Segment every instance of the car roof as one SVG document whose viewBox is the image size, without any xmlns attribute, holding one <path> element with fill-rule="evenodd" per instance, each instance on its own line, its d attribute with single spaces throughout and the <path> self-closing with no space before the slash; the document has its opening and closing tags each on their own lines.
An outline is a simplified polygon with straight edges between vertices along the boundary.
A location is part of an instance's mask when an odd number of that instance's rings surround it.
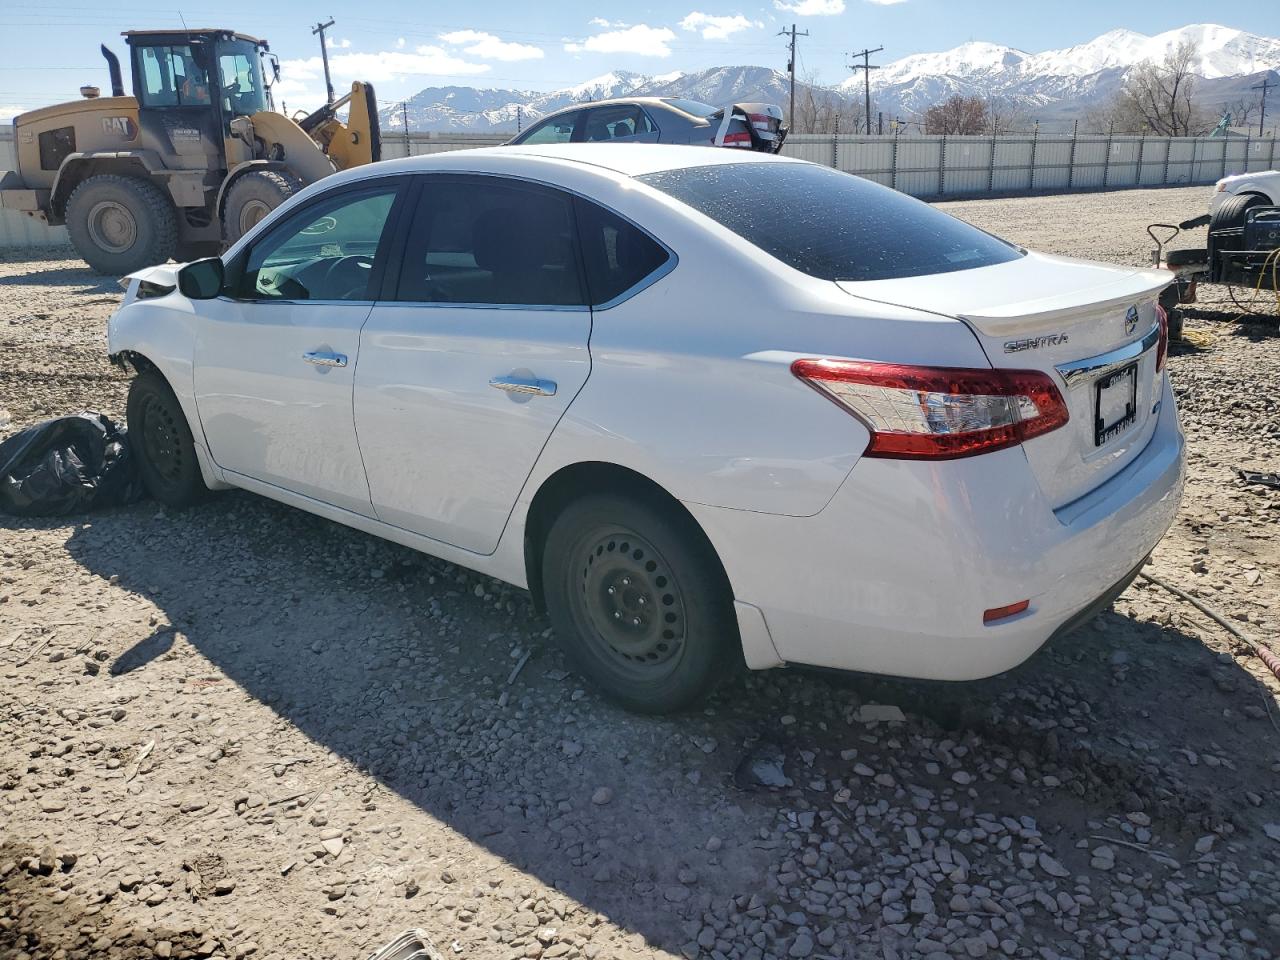
<svg viewBox="0 0 1280 960">
<path fill-rule="evenodd" d="M 711 147 L 664 144 L 567 143 L 487 147 L 452 151 L 390 160 L 354 168 L 351 174 L 374 176 L 384 172 L 423 172 L 457 170 L 511 172 L 511 160 L 525 158 L 536 163 L 556 162 L 591 166 L 629 177 L 635 177 L 672 169 L 747 162 L 797 163 L 803 161 L 754 151 Z"/>
</svg>

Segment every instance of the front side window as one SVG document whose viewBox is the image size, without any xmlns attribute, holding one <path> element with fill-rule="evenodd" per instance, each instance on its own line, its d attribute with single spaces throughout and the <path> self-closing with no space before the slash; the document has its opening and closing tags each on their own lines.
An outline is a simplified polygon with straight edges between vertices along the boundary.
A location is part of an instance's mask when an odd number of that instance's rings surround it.
<svg viewBox="0 0 1280 960">
<path fill-rule="evenodd" d="M 582 113 L 574 112 L 569 114 L 557 117 L 544 121 L 530 130 L 525 136 L 519 139 L 519 144 L 537 144 L 566 143 L 570 142 L 573 136 L 575 122 Z"/>
<path fill-rule="evenodd" d="M 637 105 L 623 105 L 591 109 L 587 114 L 583 139 L 587 142 L 607 142 L 613 140 L 635 137 L 642 134 L 653 132 L 654 128 L 645 112 Z"/>
<path fill-rule="evenodd" d="M 810 276 L 828 280 L 867 281 L 938 274 L 987 266 L 1014 260 L 1023 255 L 1019 249 L 915 199 L 862 178 L 811 163 L 762 161 L 674 169 L 640 176 L 636 179 L 664 192 L 714 220 L 778 260 Z"/>
<path fill-rule="evenodd" d="M 134 48 L 142 83 L 142 100 L 144 106 L 153 107 L 176 106 L 209 106 L 212 102 L 208 75 L 198 62 L 196 52 L 191 45 L 166 45 L 162 46 L 145 46 Z"/>
<path fill-rule="evenodd" d="M 222 108 L 225 116 L 248 116 L 267 109 L 267 98 L 263 83 L 258 50 L 252 43 L 237 40 L 219 44 L 217 57 Z"/>
<path fill-rule="evenodd" d="M 424 183 L 405 246 L 397 299 L 410 302 L 542 306 L 583 306 L 587 301 L 582 286 L 570 196 L 557 191 L 496 177 L 465 177 L 427 176 Z"/>
<path fill-rule="evenodd" d="M 237 288 L 242 298 L 257 300 L 314 300 L 331 301 L 372 299 L 370 285 L 375 256 L 397 193 L 397 187 L 384 187 L 353 193 L 349 192 L 315 203 L 252 246 Z"/>
</svg>

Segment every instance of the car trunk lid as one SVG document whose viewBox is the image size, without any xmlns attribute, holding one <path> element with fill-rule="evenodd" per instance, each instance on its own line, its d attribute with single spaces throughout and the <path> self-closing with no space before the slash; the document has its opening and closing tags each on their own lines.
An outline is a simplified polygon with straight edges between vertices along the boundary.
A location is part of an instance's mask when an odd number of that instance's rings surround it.
<svg viewBox="0 0 1280 960">
<path fill-rule="evenodd" d="M 769 103 L 753 103 L 734 104 L 721 109 L 707 118 L 715 131 L 713 142 L 717 146 L 742 148 L 777 154 L 788 132 L 783 125 L 783 113 L 779 106 Z"/>
<path fill-rule="evenodd" d="M 1040 485 L 1055 510 L 1075 500 L 1111 478 L 1142 451 L 1154 431 L 1162 378 L 1157 375 L 1157 295 L 1170 280 L 1166 274 L 1031 253 L 1011 262 L 929 276 L 839 283 L 843 290 L 860 298 L 952 316 L 964 322 L 979 340 L 993 368 L 1041 370 L 1055 379 L 1071 416 L 1066 426 L 1023 443 L 1024 450 Z"/>
</svg>

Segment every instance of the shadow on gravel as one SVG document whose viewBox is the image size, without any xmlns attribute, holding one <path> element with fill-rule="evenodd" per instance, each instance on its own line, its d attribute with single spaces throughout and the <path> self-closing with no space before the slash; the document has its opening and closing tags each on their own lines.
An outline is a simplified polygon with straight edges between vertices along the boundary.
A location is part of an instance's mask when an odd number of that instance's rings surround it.
<svg viewBox="0 0 1280 960">
<path fill-rule="evenodd" d="M 786 889 L 782 865 L 807 844 L 794 819 L 835 811 L 833 782 L 855 791 L 855 803 L 909 806 L 898 785 L 909 784 L 958 801 L 937 815 L 953 829 L 977 812 L 1031 817 L 1067 864 L 1086 870 L 1087 858 L 1074 844 L 1108 817 L 1145 810 L 1170 836 L 1188 838 L 1259 815 L 1239 799 L 1251 785 L 1268 782 L 1265 722 L 1242 737 L 1239 708 L 1260 702 L 1255 680 L 1181 630 L 1109 612 L 1005 676 L 966 685 L 924 682 L 775 670 L 728 682 L 706 711 L 674 718 L 641 718 L 612 709 L 566 671 L 522 591 L 268 501 L 232 492 L 184 514 L 164 514 L 151 503 L 99 515 L 73 529 L 66 548 L 84 568 L 158 603 L 178 633 L 243 689 L 325 748 L 343 757 L 454 830 L 655 945 L 677 951 L 691 936 L 680 922 L 732 897 Z M 846 845 L 821 844 L 834 870 L 886 871 L 898 838 L 863 845 L 855 833 Z M 744 754 L 769 743 L 791 784 L 777 789 L 734 786 Z M 109 673 L 141 669 L 175 642 L 171 632 L 147 636 L 116 660 Z M 898 704 L 908 721 L 888 728 L 859 723 L 855 709 L 865 702 Z M 850 753 L 890 779 L 884 785 L 854 771 Z M 514 663 L 531 646 L 535 656 L 509 685 Z M 590 800 L 602 785 L 615 794 L 606 805 Z M 865 924 L 844 928 L 854 938 L 875 933 Z M 240 784 L 208 785 L 229 794 Z M 711 837 L 734 838 L 720 850 Z"/>
<path fill-rule="evenodd" d="M 122 293 L 117 278 L 107 277 L 94 273 L 81 261 L 68 259 L 66 267 L 58 267 L 25 271 L 19 274 L 0 276 L 0 287 L 30 287 L 34 285 L 53 287 L 74 287 L 85 293 Z"/>
</svg>

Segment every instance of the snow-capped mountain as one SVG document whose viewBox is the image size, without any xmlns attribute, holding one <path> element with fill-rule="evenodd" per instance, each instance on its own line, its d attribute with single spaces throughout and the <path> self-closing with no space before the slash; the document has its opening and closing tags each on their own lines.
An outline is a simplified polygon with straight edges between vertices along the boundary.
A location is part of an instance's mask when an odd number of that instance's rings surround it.
<svg viewBox="0 0 1280 960">
<path fill-rule="evenodd" d="M 1280 39 L 1269 38 L 1214 24 L 1199 24 L 1176 29 L 1150 37 L 1127 29 L 1112 30 L 1088 42 L 1063 49 L 1032 53 L 985 42 L 971 42 L 945 52 L 913 55 L 886 65 L 872 75 L 872 87 L 880 107 L 890 112 L 915 113 L 954 93 L 1006 97 L 1037 112 L 1049 108 L 1050 115 L 1103 99 L 1118 90 L 1129 70 L 1143 61 L 1158 61 L 1184 41 L 1196 44 L 1197 54 L 1191 70 L 1209 82 L 1280 70 Z M 841 83 L 841 89 L 852 93 L 861 88 L 861 77 L 850 77 Z M 1208 96 L 1212 86 L 1200 92 Z"/>
<path fill-rule="evenodd" d="M 1085 43 L 1062 49 L 1031 53 L 991 42 L 973 41 L 943 52 L 914 54 L 886 64 L 871 74 L 874 106 L 889 116 L 914 116 L 955 93 L 995 97 L 1024 108 L 1031 117 L 1049 123 L 1081 115 L 1085 108 L 1112 96 L 1134 65 L 1159 59 L 1186 40 L 1198 46 L 1193 71 L 1205 80 L 1198 86 L 1198 99 L 1210 108 L 1242 95 L 1268 71 L 1280 73 L 1280 40 L 1214 24 L 1198 24 L 1150 36 L 1125 29 L 1116 29 Z M 689 73 L 680 72 L 651 76 L 618 70 L 565 89 L 547 92 L 450 86 L 426 88 L 407 100 L 403 112 L 399 104 L 384 110 L 381 118 L 384 131 L 401 130 L 405 111 L 410 130 L 515 132 L 518 113 L 524 125 L 572 103 L 630 95 L 686 97 L 718 105 L 738 101 L 766 101 L 786 105 L 789 85 L 785 73 L 761 66 L 722 66 Z M 857 73 L 833 87 L 812 88 L 816 96 L 861 105 L 863 79 Z M 798 96 L 807 87 L 797 81 Z"/>
</svg>

